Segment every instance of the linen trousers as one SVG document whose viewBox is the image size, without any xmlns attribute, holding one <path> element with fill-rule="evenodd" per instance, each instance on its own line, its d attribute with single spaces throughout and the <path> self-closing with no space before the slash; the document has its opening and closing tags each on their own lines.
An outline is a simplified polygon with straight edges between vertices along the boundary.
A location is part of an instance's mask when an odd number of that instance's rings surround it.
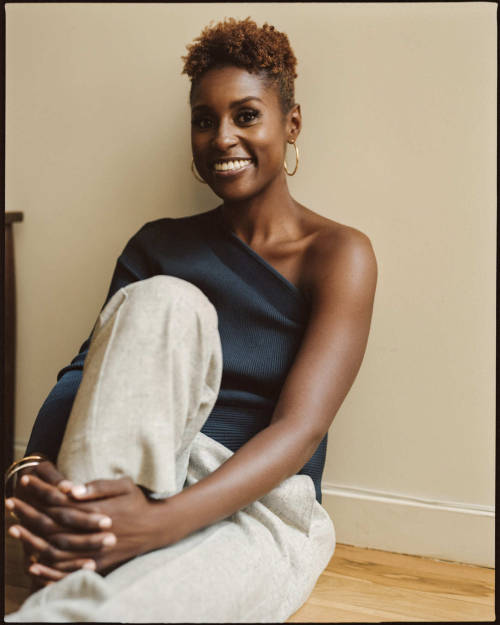
<svg viewBox="0 0 500 625">
<path fill-rule="evenodd" d="M 57 462 L 60 471 L 76 483 L 130 476 L 134 482 L 149 489 L 156 498 L 168 497 L 201 480 L 230 458 L 233 452 L 200 431 L 219 395 L 223 361 L 216 308 L 196 285 L 173 276 L 157 276 L 129 285 L 116 292 L 103 309 L 95 325 L 80 384 L 69 419 Z M 325 509 L 317 502 L 311 477 L 294 474 L 260 499 L 225 519 L 204 528 L 171 545 L 133 558 L 105 576 L 90 570 L 79 570 L 31 595 L 18 611 L 6 617 L 7 622 L 284 622 L 304 603 L 335 550 L 335 528 Z"/>
</svg>

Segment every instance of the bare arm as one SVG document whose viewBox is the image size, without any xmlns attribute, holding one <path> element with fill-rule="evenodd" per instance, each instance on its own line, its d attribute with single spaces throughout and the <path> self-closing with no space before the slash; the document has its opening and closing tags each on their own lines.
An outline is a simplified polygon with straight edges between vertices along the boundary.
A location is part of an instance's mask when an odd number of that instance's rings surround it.
<svg viewBox="0 0 500 625">
<path fill-rule="evenodd" d="M 226 517 L 263 496 L 288 477 L 297 473 L 310 458 L 328 429 L 356 377 L 364 355 L 370 327 L 377 276 L 376 260 L 369 239 L 358 231 L 352 229 L 339 236 L 325 240 L 317 252 L 315 259 L 315 288 L 310 319 L 301 346 L 283 387 L 270 424 L 239 449 L 234 455 L 212 474 L 166 501 L 155 509 L 158 527 L 162 527 L 161 519 L 170 513 L 177 522 L 172 530 L 167 522 L 163 534 L 160 528 L 158 537 L 160 541 L 175 541 L 198 529 Z"/>
</svg>

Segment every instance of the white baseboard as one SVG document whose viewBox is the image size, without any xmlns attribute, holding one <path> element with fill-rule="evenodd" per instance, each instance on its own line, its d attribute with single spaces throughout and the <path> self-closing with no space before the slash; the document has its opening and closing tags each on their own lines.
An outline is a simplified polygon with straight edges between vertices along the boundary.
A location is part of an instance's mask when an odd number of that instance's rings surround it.
<svg viewBox="0 0 500 625">
<path fill-rule="evenodd" d="M 494 507 L 433 501 L 381 492 L 334 485 L 323 482 L 323 505 L 330 515 L 335 525 L 337 542 L 345 544 L 477 565 L 495 568 L 495 549 L 494 536 L 495 512 Z M 15 446 L 15 458 L 22 457 L 27 443 L 17 442 Z"/>
<path fill-rule="evenodd" d="M 334 523 L 338 543 L 471 564 L 495 568 L 495 544 L 494 540 L 495 510 L 493 506 L 479 506 L 472 504 L 433 501 L 381 492 L 347 487 L 323 483 L 323 505 L 330 515 Z"/>
</svg>

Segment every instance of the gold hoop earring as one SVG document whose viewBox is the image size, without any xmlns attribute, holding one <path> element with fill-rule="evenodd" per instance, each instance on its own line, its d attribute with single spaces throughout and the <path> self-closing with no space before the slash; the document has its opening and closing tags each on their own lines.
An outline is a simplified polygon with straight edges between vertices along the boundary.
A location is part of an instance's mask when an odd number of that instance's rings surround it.
<svg viewBox="0 0 500 625">
<path fill-rule="evenodd" d="M 290 143 L 294 146 L 295 150 L 296 162 L 294 170 L 290 173 L 287 167 L 286 159 L 285 155 L 284 168 L 285 170 L 287 175 L 292 176 L 296 173 L 298 168 L 299 162 L 299 152 L 298 147 L 295 141 L 291 142 Z"/>
<path fill-rule="evenodd" d="M 191 168 L 193 174 L 196 180 L 204 184 L 207 184 L 207 182 L 203 179 L 197 175 L 194 163 L 194 159 L 192 159 Z"/>
</svg>

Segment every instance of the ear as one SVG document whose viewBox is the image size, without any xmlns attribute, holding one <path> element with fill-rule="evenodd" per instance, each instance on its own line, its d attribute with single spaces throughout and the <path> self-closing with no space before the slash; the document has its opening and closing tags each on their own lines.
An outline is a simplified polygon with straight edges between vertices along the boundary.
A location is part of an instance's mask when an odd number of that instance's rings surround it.
<svg viewBox="0 0 500 625">
<path fill-rule="evenodd" d="M 300 104 L 295 104 L 292 108 L 287 114 L 287 121 L 286 125 L 287 129 L 287 141 L 290 143 L 294 143 L 300 133 L 302 122 Z"/>
</svg>

